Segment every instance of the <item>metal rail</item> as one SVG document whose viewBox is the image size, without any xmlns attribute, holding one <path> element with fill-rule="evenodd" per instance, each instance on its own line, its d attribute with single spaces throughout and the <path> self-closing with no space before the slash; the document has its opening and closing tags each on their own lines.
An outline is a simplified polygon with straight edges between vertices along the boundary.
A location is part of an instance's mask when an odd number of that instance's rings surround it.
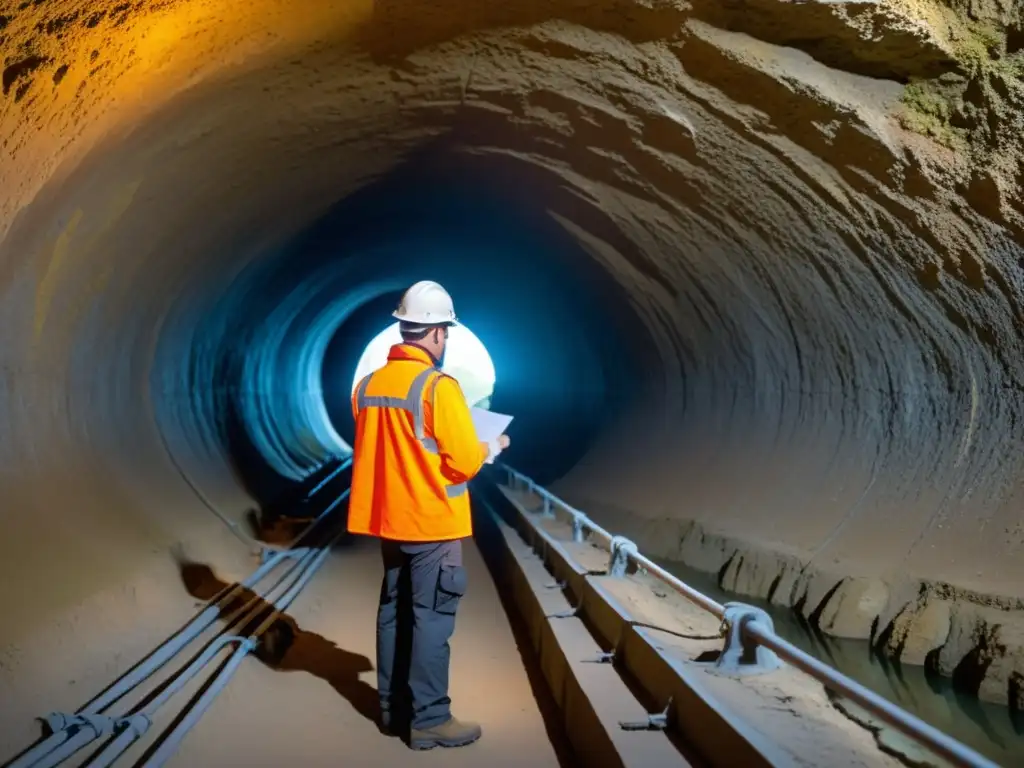
<svg viewBox="0 0 1024 768">
<path fill-rule="evenodd" d="M 742 622 L 737 629 L 745 640 L 773 652 L 782 659 L 815 679 L 826 687 L 858 704 L 868 712 L 960 768 L 1000 768 L 996 763 L 902 709 L 855 681 L 806 653 L 757 622 Z M 588 532 L 607 542 L 614 560 L 617 554 L 628 559 L 678 592 L 692 602 L 725 622 L 730 621 L 724 606 L 690 586 L 638 552 L 633 543 L 610 533 L 581 512 L 519 472 L 504 464 L 497 465 L 507 473 L 510 489 L 528 491 L 542 500 L 544 512 L 552 514 L 559 509 L 570 516 L 575 540 L 583 541 L 583 532 Z"/>
</svg>

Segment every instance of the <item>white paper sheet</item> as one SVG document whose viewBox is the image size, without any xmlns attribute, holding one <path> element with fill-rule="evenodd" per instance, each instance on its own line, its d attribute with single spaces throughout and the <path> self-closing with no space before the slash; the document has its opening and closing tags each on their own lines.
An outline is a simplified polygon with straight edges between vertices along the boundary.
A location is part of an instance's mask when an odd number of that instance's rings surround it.
<svg viewBox="0 0 1024 768">
<path fill-rule="evenodd" d="M 478 440 L 485 442 L 490 442 L 506 432 L 508 426 L 515 417 L 473 407 L 471 413 Z"/>
</svg>

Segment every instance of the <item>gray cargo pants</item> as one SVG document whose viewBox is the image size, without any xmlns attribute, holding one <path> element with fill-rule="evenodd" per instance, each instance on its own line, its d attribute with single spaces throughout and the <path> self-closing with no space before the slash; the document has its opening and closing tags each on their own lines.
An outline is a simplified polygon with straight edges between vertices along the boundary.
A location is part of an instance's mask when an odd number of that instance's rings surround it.
<svg viewBox="0 0 1024 768">
<path fill-rule="evenodd" d="M 378 688 L 383 719 L 394 725 L 408 723 L 413 729 L 424 730 L 444 723 L 451 717 L 449 688 L 450 639 L 454 631 L 457 608 L 466 587 L 466 576 L 462 560 L 462 540 L 434 543 L 410 543 L 382 540 L 382 553 L 385 571 L 381 591 L 377 622 L 377 654 Z"/>
</svg>

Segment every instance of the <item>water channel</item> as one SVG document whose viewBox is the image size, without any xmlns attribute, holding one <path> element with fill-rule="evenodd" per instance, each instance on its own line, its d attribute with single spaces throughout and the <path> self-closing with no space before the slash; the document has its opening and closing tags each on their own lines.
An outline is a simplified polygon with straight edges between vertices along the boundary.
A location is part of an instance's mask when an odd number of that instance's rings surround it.
<svg viewBox="0 0 1024 768">
<path fill-rule="evenodd" d="M 983 702 L 954 690 L 950 680 L 925 673 L 924 667 L 895 664 L 873 651 L 868 641 L 831 638 L 822 634 L 792 610 L 758 599 L 729 593 L 718 585 L 715 576 L 672 562 L 660 562 L 662 566 L 687 583 L 720 602 L 737 600 L 762 608 L 772 616 L 778 634 L 803 650 L 928 723 L 950 735 L 1006 768 L 1024 768 L 1024 714 L 1011 712 L 1007 707 Z"/>
</svg>

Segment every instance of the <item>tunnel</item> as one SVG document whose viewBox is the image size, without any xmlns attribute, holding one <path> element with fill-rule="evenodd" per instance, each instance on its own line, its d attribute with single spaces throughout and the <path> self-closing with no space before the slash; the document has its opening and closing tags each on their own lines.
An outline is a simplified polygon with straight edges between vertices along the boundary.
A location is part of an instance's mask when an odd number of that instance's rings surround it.
<svg viewBox="0 0 1024 768">
<path fill-rule="evenodd" d="M 1021 515 L 1024 267 L 1021 132 L 1024 22 L 1019 8 L 996 0 L 895 0 L 885 4 L 610 0 L 488 3 L 392 0 L 253 0 L 247 4 L 200 0 L 11 0 L 0 4 L 0 47 L 4 55 L 0 104 L 0 268 L 3 376 L 0 697 L 11 703 L 0 745 L 11 754 L 34 738 L 32 718 L 108 679 L 192 607 L 171 552 L 211 564 L 230 580 L 249 572 L 246 518 L 352 449 L 351 382 L 357 360 L 411 282 L 437 279 L 453 294 L 459 316 L 487 346 L 498 374 L 491 408 L 515 416 L 505 461 L 658 558 L 711 575 L 723 589 L 793 610 L 828 636 L 868 641 L 883 656 L 925 669 L 980 700 L 1024 710 L 1024 519 Z"/>
</svg>

